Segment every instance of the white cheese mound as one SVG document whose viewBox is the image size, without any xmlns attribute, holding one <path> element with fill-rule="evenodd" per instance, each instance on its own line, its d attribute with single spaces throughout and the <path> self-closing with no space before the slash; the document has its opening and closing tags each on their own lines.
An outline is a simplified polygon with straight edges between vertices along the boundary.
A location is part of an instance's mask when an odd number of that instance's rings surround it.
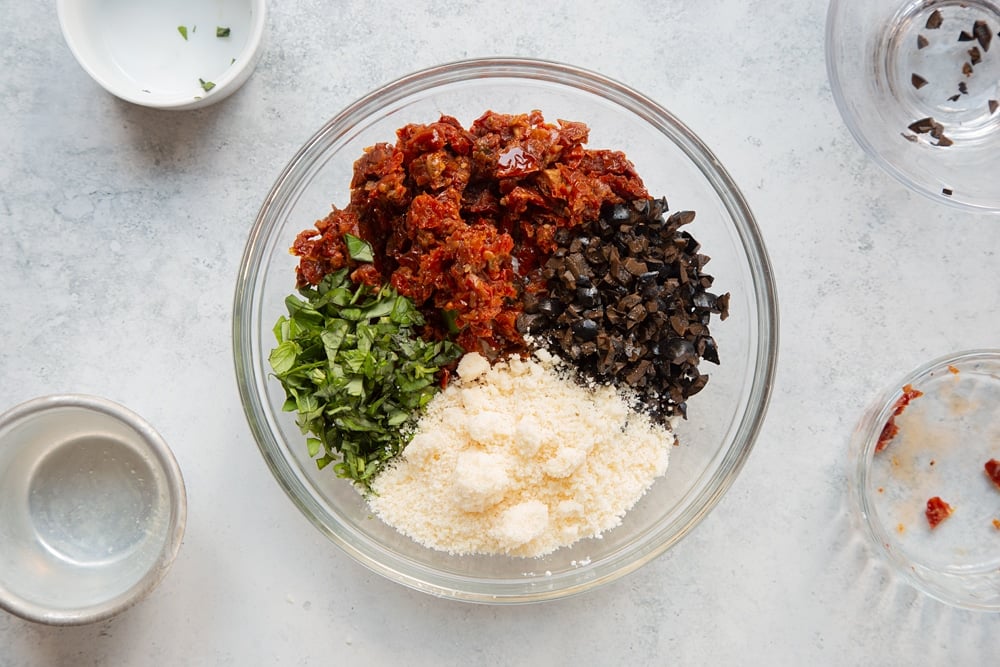
<svg viewBox="0 0 1000 667">
<path fill-rule="evenodd" d="M 505 554 L 527 557 L 540 556 L 587 537 L 596 537 L 621 523 L 624 515 L 667 468 L 669 450 L 675 439 L 671 430 L 632 410 L 613 387 L 584 387 L 558 371 L 559 360 L 547 355 L 501 362 L 492 367 L 482 355 L 466 353 L 457 369 L 458 378 L 432 400 L 417 425 L 415 435 L 395 464 L 384 470 L 374 482 L 368 504 L 383 521 L 427 547 L 458 554 Z"/>
</svg>

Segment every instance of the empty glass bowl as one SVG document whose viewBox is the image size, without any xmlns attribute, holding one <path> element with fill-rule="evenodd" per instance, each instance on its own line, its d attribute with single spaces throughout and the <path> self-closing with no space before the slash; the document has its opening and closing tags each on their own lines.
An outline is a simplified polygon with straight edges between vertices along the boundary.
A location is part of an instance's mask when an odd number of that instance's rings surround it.
<svg viewBox="0 0 1000 667">
<path fill-rule="evenodd" d="M 358 100 L 328 122 L 295 155 L 267 195 L 248 239 L 238 277 L 234 308 L 234 354 L 242 403 L 260 450 L 278 482 L 308 519 L 354 559 L 395 581 L 442 597 L 483 602 L 523 602 L 567 596 L 618 578 L 656 557 L 693 529 L 729 488 L 747 458 L 764 417 L 774 371 L 777 342 L 777 314 L 771 269 L 753 217 L 735 184 L 706 146 L 678 120 L 650 98 L 602 76 L 562 64 L 521 59 L 485 59 L 443 65 L 399 79 Z M 689 401 L 689 420 L 677 427 L 681 445 L 672 449 L 668 470 L 614 530 L 536 559 L 501 556 L 458 556 L 425 548 L 373 517 L 363 497 L 346 481 L 316 467 L 292 414 L 281 411 L 286 396 L 267 363 L 274 342 L 272 328 L 295 284 L 295 259 L 287 252 L 297 233 L 327 214 L 332 204 L 347 205 L 353 164 L 366 147 L 382 141 L 394 142 L 396 129 L 407 124 L 434 122 L 443 114 L 455 117 L 466 127 L 485 112 L 526 113 L 537 108 L 551 121 L 559 118 L 584 122 L 591 128 L 588 147 L 624 150 L 654 196 L 667 196 L 672 210 L 694 209 L 698 216 L 688 229 L 712 258 L 707 270 L 716 277 L 715 288 L 731 292 L 730 317 L 712 326 L 722 356 L 721 366 L 704 369 L 712 375 L 706 389 Z"/>
<path fill-rule="evenodd" d="M 186 495 L 180 470 L 166 443 L 142 418 L 122 406 L 94 396 L 57 395 L 33 399 L 0 414 L 0 607 L 31 621 L 56 625 L 75 625 L 107 619 L 140 600 L 152 590 L 167 571 L 179 550 L 186 522 Z"/>
</svg>

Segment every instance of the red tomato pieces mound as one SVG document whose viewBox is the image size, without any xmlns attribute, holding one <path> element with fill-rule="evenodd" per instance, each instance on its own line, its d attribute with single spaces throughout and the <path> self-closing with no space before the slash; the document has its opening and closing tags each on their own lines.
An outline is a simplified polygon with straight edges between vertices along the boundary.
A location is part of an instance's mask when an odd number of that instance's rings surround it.
<svg viewBox="0 0 1000 667">
<path fill-rule="evenodd" d="M 930 528 L 935 528 L 952 514 L 954 510 L 950 505 L 939 497 L 937 496 L 931 498 L 927 501 L 927 505 L 925 513 Z"/>
<path fill-rule="evenodd" d="M 584 148 L 590 129 L 583 123 L 568 121 L 546 122 L 539 111 L 515 115 L 487 112 L 466 129 L 454 118 L 442 115 L 436 123 L 407 125 L 398 130 L 396 144 L 380 143 L 368 148 L 355 163 L 349 205 L 333 212 L 299 235 L 290 251 L 299 258 L 297 285 L 316 284 L 329 273 L 348 266 L 353 282 L 369 284 L 387 283 L 412 300 L 425 316 L 428 337 L 441 338 L 451 335 L 466 350 L 491 355 L 524 349 L 524 341 L 516 326 L 521 294 L 538 281 L 537 270 L 557 247 L 554 238 L 557 228 L 572 228 L 597 219 L 603 206 L 649 197 L 632 164 L 622 152 Z M 342 238 L 347 232 L 371 243 L 375 258 L 374 266 L 360 266 L 349 257 Z"/>
</svg>

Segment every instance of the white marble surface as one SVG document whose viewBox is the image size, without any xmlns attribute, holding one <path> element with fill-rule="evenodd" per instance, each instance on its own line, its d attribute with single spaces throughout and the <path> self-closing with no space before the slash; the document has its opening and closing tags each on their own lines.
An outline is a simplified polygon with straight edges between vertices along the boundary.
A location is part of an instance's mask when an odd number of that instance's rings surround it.
<svg viewBox="0 0 1000 667">
<path fill-rule="evenodd" d="M 186 539 L 176 564 L 152 596 L 123 615 L 98 625 L 65 629 L 36 626 L 0 612 L 0 666 L 69 665 L 442 664 L 667 664 L 975 665 L 995 662 L 1000 644 L 1000 616 L 959 611 L 930 600 L 889 576 L 851 529 L 846 508 L 847 440 L 862 410 L 877 391 L 923 361 L 956 349 L 998 345 L 1000 220 L 935 206 L 880 172 L 851 140 L 834 107 L 823 63 L 825 0 L 642 0 L 600 3 L 435 1 L 383 2 L 302 0 L 271 3 L 268 43 L 259 67 L 242 91 L 218 105 L 197 112 L 156 112 L 122 103 L 99 88 L 73 60 L 59 33 L 54 3 L 1 0 L 0 34 L 0 408 L 47 392 L 88 392 L 123 402 L 150 420 L 172 445 L 187 479 L 190 515 Z M 374 576 L 335 548 L 302 517 L 273 481 L 251 439 L 235 387 L 230 338 L 232 288 L 246 234 L 269 186 L 296 149 L 331 115 L 370 89 L 419 68 L 469 56 L 540 56 L 600 71 L 650 95 L 687 122 L 711 146 L 744 190 L 768 245 L 777 278 L 782 318 L 779 369 L 768 419 L 749 462 L 730 492 L 693 534 L 643 570 L 591 593 L 558 602 L 518 607 L 477 606 L 433 599 Z"/>
</svg>

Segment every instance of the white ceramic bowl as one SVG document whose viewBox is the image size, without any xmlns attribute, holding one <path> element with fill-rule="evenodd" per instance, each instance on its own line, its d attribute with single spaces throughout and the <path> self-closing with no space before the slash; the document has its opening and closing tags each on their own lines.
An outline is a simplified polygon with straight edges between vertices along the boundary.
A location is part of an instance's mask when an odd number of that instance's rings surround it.
<svg viewBox="0 0 1000 667">
<path fill-rule="evenodd" d="M 62 33 L 72 53 L 87 73 L 109 92 L 127 101 L 149 107 L 178 110 L 202 107 L 222 100 L 237 90 L 250 76 L 260 57 L 266 20 L 266 0 L 219 0 L 211 2 L 195 0 L 57 0 L 57 7 Z"/>
<path fill-rule="evenodd" d="M 0 415 L 0 608 L 29 620 L 56 625 L 76 625 L 102 620 L 124 610 L 147 595 L 163 577 L 178 552 L 186 521 L 186 494 L 178 465 L 163 439 L 138 414 L 104 399 L 77 394 L 35 398 Z"/>
</svg>

